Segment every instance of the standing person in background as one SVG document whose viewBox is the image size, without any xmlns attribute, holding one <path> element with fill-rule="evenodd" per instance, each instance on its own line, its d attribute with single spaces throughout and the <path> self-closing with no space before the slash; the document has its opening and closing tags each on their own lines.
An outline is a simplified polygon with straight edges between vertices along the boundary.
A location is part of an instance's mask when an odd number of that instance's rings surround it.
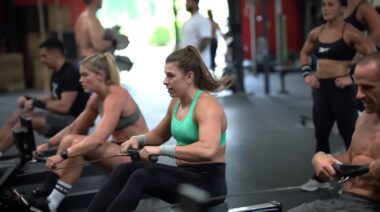
<svg viewBox="0 0 380 212">
<path fill-rule="evenodd" d="M 96 12 L 101 8 L 102 4 L 102 0 L 83 0 L 85 5 L 85 10 L 81 13 L 76 21 L 74 28 L 76 42 L 79 53 L 80 58 L 84 58 L 91 55 L 104 52 L 108 49 L 115 45 L 115 40 L 109 40 L 105 39 L 105 30 L 96 16 Z"/>
<path fill-rule="evenodd" d="M 380 43 L 380 16 L 372 6 L 365 0 L 348 0 L 347 3 L 348 3 L 347 8 L 344 13 L 345 21 L 353 26 L 362 32 L 368 34 L 368 38 L 376 45 Z M 361 101 L 357 99 L 358 103 L 358 107 L 359 111 L 363 111 L 364 107 Z M 354 58 L 353 63 L 355 63 L 360 59 L 361 55 L 358 55 Z M 354 68 L 356 66 L 352 66 L 351 74 L 353 74 Z"/>
<path fill-rule="evenodd" d="M 218 41 L 217 34 L 218 30 L 220 33 L 220 27 L 218 23 L 214 21 L 213 16 L 212 10 L 208 10 L 208 16 L 210 21 L 212 25 L 212 35 L 210 43 L 211 68 L 213 70 L 215 70 L 216 65 L 215 60 L 216 53 L 218 45 Z"/>
<path fill-rule="evenodd" d="M 211 66 L 211 62 L 210 43 L 212 36 L 211 22 L 207 18 L 202 16 L 199 12 L 199 0 L 186 0 L 186 8 L 191 14 L 191 18 L 184 23 L 182 30 L 182 35 L 181 48 L 187 47 L 185 46 L 190 45 L 195 47 L 199 50 L 204 61 L 206 65 L 210 70 Z"/>
<path fill-rule="evenodd" d="M 313 101 L 313 120 L 315 128 L 316 146 L 316 152 L 322 151 L 330 154 L 329 137 L 333 125 L 336 121 L 340 134 L 344 141 L 346 149 L 350 146 L 352 137 L 355 127 L 355 123 L 358 116 L 357 111 L 357 102 L 355 98 L 355 89 L 353 83 L 353 78 L 350 74 L 350 68 L 354 57 L 357 52 L 365 55 L 375 51 L 374 47 L 365 36 L 365 35 L 349 24 L 344 21 L 343 14 L 347 5 L 347 0 L 323 0 L 322 7 L 322 13 L 325 23 L 313 29 L 309 34 L 301 51 L 300 60 L 302 73 L 306 85 L 312 89 Z M 307 191 L 314 191 L 320 188 L 329 188 L 329 184 L 325 183 L 316 176 L 312 176 L 314 177 L 302 186 L 302 190 Z M 318 56 L 317 69 L 314 74 L 311 70 L 310 63 L 313 52 Z"/>
<path fill-rule="evenodd" d="M 344 13 L 344 20 L 349 23 L 360 31 L 368 33 L 368 38 L 375 44 L 380 43 L 380 16 L 372 6 L 365 0 L 348 0 L 346 9 Z"/>
<path fill-rule="evenodd" d="M 380 53 L 377 52 L 366 56 L 358 63 L 355 73 L 356 83 L 358 90 L 356 97 L 364 103 L 365 111 L 363 111 L 356 122 L 355 131 L 352 137 L 352 143 L 346 152 L 334 156 L 322 151 L 316 153 L 312 159 L 312 163 L 316 176 L 325 181 L 337 180 L 342 176 L 332 167 L 336 163 L 341 163 L 347 165 L 368 165 L 369 173 L 350 178 L 343 182 L 341 192 L 339 196 L 328 199 L 319 199 L 311 202 L 305 203 L 295 208 L 288 210 L 288 212 L 380 212 L 380 138 L 378 135 L 380 127 Z"/>
</svg>

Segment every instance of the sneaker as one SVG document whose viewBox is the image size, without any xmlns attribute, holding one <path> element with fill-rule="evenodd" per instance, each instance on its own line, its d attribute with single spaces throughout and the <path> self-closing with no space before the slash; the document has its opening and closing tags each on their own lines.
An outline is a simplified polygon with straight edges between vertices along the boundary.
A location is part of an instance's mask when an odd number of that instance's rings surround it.
<svg viewBox="0 0 380 212">
<path fill-rule="evenodd" d="M 15 188 L 11 188 L 10 192 L 12 199 L 16 201 L 18 205 L 25 209 L 29 210 L 27 211 L 40 212 L 50 212 L 50 210 L 48 206 L 48 202 L 46 198 L 36 198 L 32 196 L 30 196 L 26 194 L 19 193 Z"/>
<path fill-rule="evenodd" d="M 309 191 L 309 192 L 318 190 L 319 189 L 330 189 L 331 187 L 329 183 L 330 182 L 321 183 L 313 179 L 309 179 L 306 183 L 301 186 L 301 189 L 304 191 Z"/>
<path fill-rule="evenodd" d="M 38 198 L 42 197 L 47 198 L 48 194 L 49 196 L 49 192 L 47 192 L 44 188 L 38 187 L 37 187 L 33 189 L 32 192 L 32 196 L 36 198 Z"/>
</svg>

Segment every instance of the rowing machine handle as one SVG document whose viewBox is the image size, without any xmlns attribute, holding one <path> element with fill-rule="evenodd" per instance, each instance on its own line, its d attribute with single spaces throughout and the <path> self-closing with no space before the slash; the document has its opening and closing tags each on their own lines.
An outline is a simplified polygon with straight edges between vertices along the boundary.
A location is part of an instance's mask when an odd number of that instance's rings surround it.
<svg viewBox="0 0 380 212">
<path fill-rule="evenodd" d="M 139 149 L 129 148 L 127 151 L 127 152 L 131 158 L 133 162 L 134 161 L 141 161 L 141 159 L 139 153 L 140 150 Z M 158 161 L 158 157 L 155 155 L 150 155 L 148 160 L 151 162 L 156 162 Z"/>
<path fill-rule="evenodd" d="M 34 152 L 34 157 L 37 162 L 45 163 L 46 162 L 48 157 L 43 153 L 41 152 L 36 152 L 38 151 Z"/>
<path fill-rule="evenodd" d="M 333 165 L 334 170 L 343 177 L 354 177 L 365 174 L 369 172 L 369 166 L 368 164 L 360 165 L 348 165 L 336 163 Z"/>
</svg>

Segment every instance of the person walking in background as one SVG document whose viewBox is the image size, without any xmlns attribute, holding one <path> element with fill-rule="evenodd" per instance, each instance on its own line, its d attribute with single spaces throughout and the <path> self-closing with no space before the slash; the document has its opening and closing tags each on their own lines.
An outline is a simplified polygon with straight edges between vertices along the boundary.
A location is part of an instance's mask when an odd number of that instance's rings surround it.
<svg viewBox="0 0 380 212">
<path fill-rule="evenodd" d="M 191 18 L 184 23 L 182 30 L 182 38 L 180 47 L 183 48 L 187 46 L 187 45 L 191 45 L 197 48 L 201 54 L 202 57 L 206 65 L 210 70 L 211 66 L 211 62 L 210 43 L 212 35 L 211 22 L 205 17 L 199 14 L 199 0 L 186 0 L 186 10 L 191 13 Z"/>
<path fill-rule="evenodd" d="M 218 39 L 217 34 L 218 30 L 220 33 L 220 27 L 218 23 L 214 21 L 213 16 L 212 10 L 208 10 L 208 16 L 211 23 L 212 29 L 210 45 L 210 49 L 211 65 L 211 69 L 214 70 L 215 70 L 216 64 L 215 60 L 217 48 L 218 46 Z"/>
</svg>

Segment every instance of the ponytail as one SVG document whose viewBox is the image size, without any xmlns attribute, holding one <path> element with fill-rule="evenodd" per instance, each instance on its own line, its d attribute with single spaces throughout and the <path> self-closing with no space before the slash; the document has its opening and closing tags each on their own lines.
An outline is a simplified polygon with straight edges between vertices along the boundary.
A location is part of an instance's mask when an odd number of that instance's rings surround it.
<svg viewBox="0 0 380 212">
<path fill-rule="evenodd" d="M 87 57 L 80 62 L 80 65 L 85 66 L 91 70 L 93 72 L 98 73 L 103 72 L 105 75 L 105 80 L 107 85 L 120 85 L 120 80 L 119 71 L 117 66 L 113 55 L 109 53 L 105 53 L 103 54 L 95 54 Z"/>
<path fill-rule="evenodd" d="M 107 84 L 113 84 L 120 85 L 120 79 L 119 70 L 116 63 L 114 56 L 110 53 L 106 53 L 104 54 L 105 56 L 108 64 L 109 70 L 109 78 L 107 78 Z"/>
</svg>

